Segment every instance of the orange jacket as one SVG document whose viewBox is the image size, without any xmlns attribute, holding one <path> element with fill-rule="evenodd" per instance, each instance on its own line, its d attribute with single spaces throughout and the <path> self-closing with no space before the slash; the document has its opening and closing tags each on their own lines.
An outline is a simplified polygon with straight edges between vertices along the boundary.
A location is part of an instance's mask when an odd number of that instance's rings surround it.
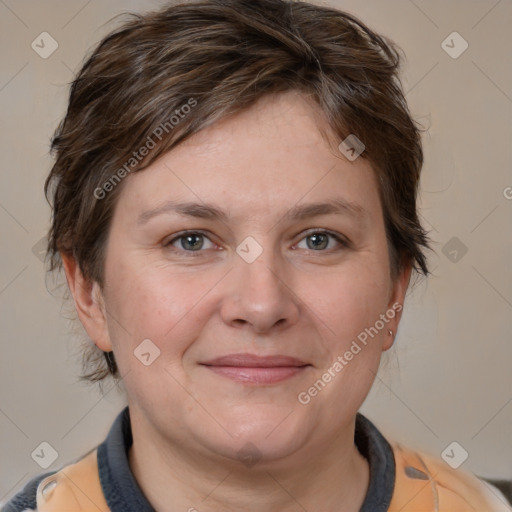
<svg viewBox="0 0 512 512">
<path fill-rule="evenodd" d="M 407 449 L 396 443 L 390 443 L 393 449 L 396 466 L 395 486 L 388 512 L 512 512 L 512 508 L 489 486 L 481 480 L 469 473 L 453 469 L 444 462 L 426 454 Z M 93 451 L 76 463 L 68 466 L 45 479 L 39 484 L 37 492 L 37 512 L 110 512 L 103 494 L 99 478 L 96 451 Z"/>
</svg>

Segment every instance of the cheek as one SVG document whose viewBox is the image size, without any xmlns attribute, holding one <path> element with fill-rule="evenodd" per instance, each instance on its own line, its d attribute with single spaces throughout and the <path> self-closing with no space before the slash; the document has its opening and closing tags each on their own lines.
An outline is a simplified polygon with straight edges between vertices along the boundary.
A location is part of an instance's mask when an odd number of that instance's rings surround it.
<svg viewBox="0 0 512 512">
<path fill-rule="evenodd" d="M 157 407 L 159 397 L 170 395 L 180 397 L 182 390 L 173 375 L 181 381 L 182 356 L 199 334 L 200 324 L 194 306 L 204 294 L 200 287 L 193 288 L 185 286 L 182 279 L 149 269 L 145 273 L 130 273 L 130 279 L 124 278 L 121 271 L 111 281 L 113 293 L 108 307 L 113 311 L 108 326 L 117 363 L 129 396 L 145 407 Z"/>
<path fill-rule="evenodd" d="M 193 410 L 194 405 L 185 389 L 189 389 L 192 383 L 188 381 L 186 354 L 205 331 L 208 320 L 215 314 L 217 302 L 215 298 L 216 285 L 221 280 L 223 273 L 210 272 L 201 273 L 173 272 L 159 266 L 147 267 L 142 271 L 128 273 L 121 264 L 110 282 L 115 295 L 111 297 L 110 306 L 119 321 L 109 321 L 109 329 L 116 358 L 128 396 L 150 416 L 161 407 L 162 400 L 178 408 L 186 404 Z M 143 355 L 149 352 L 150 365 L 144 365 Z M 150 344 L 145 340 L 151 340 L 157 349 Z M 153 353 L 159 354 L 153 361 Z M 121 321 L 126 328 L 120 326 Z"/>
<path fill-rule="evenodd" d="M 314 280 L 309 276 L 304 276 L 302 294 L 308 307 L 324 322 L 330 337 L 339 340 L 348 340 L 355 337 L 366 328 L 374 324 L 380 314 L 384 313 L 387 306 L 390 287 L 390 280 L 387 267 L 373 257 L 368 263 L 355 262 L 337 270 L 333 269 L 321 276 L 317 275 Z"/>
<path fill-rule="evenodd" d="M 108 327 L 118 362 L 133 366 L 136 362 L 133 357 L 133 352 L 143 340 L 149 339 L 156 344 L 169 362 L 179 359 L 201 329 L 198 303 L 200 305 L 205 296 L 214 286 L 218 279 L 204 276 L 200 277 L 185 273 L 173 273 L 157 267 L 141 267 L 136 271 L 132 270 L 137 266 L 120 263 L 114 272 L 109 276 L 112 293 L 108 296 L 107 308 L 110 314 Z"/>
<path fill-rule="evenodd" d="M 386 266 L 376 260 L 366 265 L 354 265 L 316 280 L 316 286 L 310 281 L 303 291 L 303 296 L 308 298 L 307 307 L 314 312 L 311 317 L 322 332 L 322 343 L 326 350 L 315 376 L 301 389 L 303 393 L 302 397 L 311 401 L 308 407 L 322 418 L 326 428 L 338 425 L 353 411 L 358 410 L 370 390 L 379 367 L 382 351 L 382 343 L 387 333 L 386 327 L 380 328 L 380 315 L 386 312 L 390 280 Z M 337 406 L 325 408 L 326 403 Z"/>
</svg>

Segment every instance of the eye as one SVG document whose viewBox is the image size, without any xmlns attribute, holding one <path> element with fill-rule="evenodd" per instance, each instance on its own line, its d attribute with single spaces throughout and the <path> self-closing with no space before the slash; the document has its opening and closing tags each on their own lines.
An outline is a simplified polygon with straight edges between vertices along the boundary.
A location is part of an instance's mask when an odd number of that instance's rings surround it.
<svg viewBox="0 0 512 512">
<path fill-rule="evenodd" d="M 215 250 L 218 246 L 211 241 L 204 233 L 197 231 L 187 231 L 176 236 L 168 242 L 164 243 L 165 248 L 169 248 L 173 252 L 184 254 L 187 256 L 201 256 L 205 249 Z M 298 248 L 316 252 L 333 252 L 349 247 L 349 243 L 340 235 L 327 231 L 317 230 L 313 230 L 305 235 L 296 246 Z M 300 246 L 305 243 L 307 246 Z"/>
<path fill-rule="evenodd" d="M 309 233 L 300 241 L 297 247 L 318 252 L 332 252 L 324 249 L 332 249 L 336 250 L 336 244 L 339 246 L 337 250 L 348 247 L 348 243 L 339 235 L 326 231 L 320 231 L 316 230 Z M 300 247 L 300 245 L 304 240 L 306 244 L 306 247 Z"/>
<path fill-rule="evenodd" d="M 192 231 L 180 234 L 164 244 L 165 247 L 171 249 L 176 252 L 197 253 L 204 252 L 200 249 L 214 249 L 216 246 L 206 235 L 200 232 Z M 196 256 L 196 254 L 187 254 L 190 256 Z M 210 246 L 207 246 L 209 242 Z"/>
</svg>

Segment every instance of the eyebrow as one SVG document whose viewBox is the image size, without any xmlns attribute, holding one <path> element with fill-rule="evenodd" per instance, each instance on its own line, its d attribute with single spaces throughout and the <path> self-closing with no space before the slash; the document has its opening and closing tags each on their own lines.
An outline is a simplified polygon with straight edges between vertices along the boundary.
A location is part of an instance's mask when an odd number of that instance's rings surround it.
<svg viewBox="0 0 512 512">
<path fill-rule="evenodd" d="M 343 215 L 347 215 L 361 221 L 368 217 L 368 211 L 358 204 L 341 198 L 337 198 L 323 202 L 313 203 L 301 205 L 296 205 L 290 209 L 282 216 L 281 220 L 290 221 L 302 220 L 318 216 L 334 214 Z M 219 220 L 227 224 L 228 222 L 228 215 L 222 210 L 213 205 L 205 203 L 186 202 L 180 203 L 171 200 L 155 208 L 144 212 L 140 214 L 137 220 L 137 225 L 143 225 L 153 218 L 163 214 L 176 213 L 185 216 L 211 220 Z"/>
</svg>

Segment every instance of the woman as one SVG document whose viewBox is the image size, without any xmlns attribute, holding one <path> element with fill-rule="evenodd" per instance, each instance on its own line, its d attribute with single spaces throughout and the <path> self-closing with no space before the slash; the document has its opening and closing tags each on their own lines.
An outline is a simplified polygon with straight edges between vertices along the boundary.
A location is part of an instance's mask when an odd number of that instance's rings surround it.
<svg viewBox="0 0 512 512">
<path fill-rule="evenodd" d="M 123 379 L 128 402 L 104 442 L 73 465 L 35 479 L 3 509 L 8 512 L 37 507 L 38 511 L 297 511 L 511 511 L 497 490 L 429 455 L 417 453 L 383 437 L 375 426 L 358 412 L 373 383 L 382 352 L 392 347 L 412 272 L 428 275 L 425 254 L 429 242 L 416 213 L 416 196 L 422 161 L 421 138 L 406 106 L 398 77 L 399 58 L 395 46 L 349 15 L 333 9 L 279 0 L 209 0 L 167 7 L 159 12 L 136 17 L 103 40 L 84 66 L 72 86 L 68 111 L 52 142 L 57 159 L 45 186 L 54 208 L 49 244 L 53 271 L 63 266 L 79 317 L 94 345 L 86 357 L 89 380 Z"/>
</svg>

